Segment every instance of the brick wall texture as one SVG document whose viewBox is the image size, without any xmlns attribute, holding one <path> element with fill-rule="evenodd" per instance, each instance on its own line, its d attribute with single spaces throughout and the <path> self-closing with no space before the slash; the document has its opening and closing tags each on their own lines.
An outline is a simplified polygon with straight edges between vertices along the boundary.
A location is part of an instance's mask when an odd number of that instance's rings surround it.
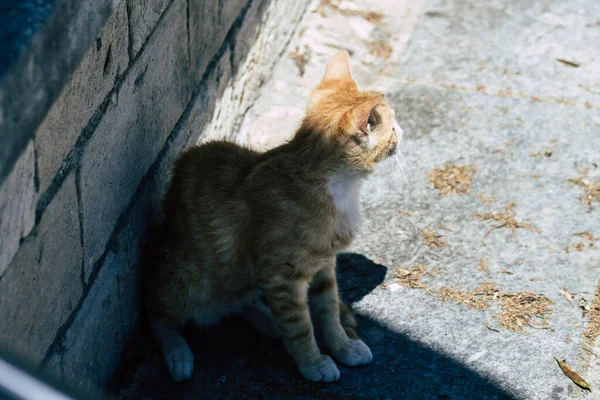
<svg viewBox="0 0 600 400">
<path fill-rule="evenodd" d="M 139 326 L 141 318 L 140 295 L 143 249 L 149 227 L 158 220 L 160 200 L 168 184 L 173 161 L 182 150 L 207 136 L 236 137 L 237 121 L 251 105 L 308 5 L 305 1 L 267 0 L 120 0 L 107 23 L 16 163 L 0 188 L 0 347 L 19 354 L 40 371 L 83 391 L 102 391 L 114 371 L 123 352 Z M 227 128 L 217 136 L 215 126 Z"/>
</svg>

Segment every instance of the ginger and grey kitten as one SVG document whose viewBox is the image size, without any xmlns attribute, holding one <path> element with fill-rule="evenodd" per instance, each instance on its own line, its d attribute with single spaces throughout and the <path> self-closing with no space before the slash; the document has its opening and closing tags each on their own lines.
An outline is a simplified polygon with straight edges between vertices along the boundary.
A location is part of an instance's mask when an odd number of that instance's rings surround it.
<svg viewBox="0 0 600 400">
<path fill-rule="evenodd" d="M 186 151 L 177 161 L 171 185 L 164 201 L 164 223 L 154 257 L 155 267 L 150 279 L 147 305 L 153 332 L 163 353 L 168 370 L 176 381 L 189 378 L 192 372 L 194 356 L 178 328 L 190 319 L 202 325 L 216 324 L 224 316 L 240 312 L 260 333 L 282 337 L 300 372 L 308 380 L 329 382 L 339 379 L 340 374 L 333 360 L 320 352 L 315 339 L 313 324 L 320 330 L 330 354 L 341 363 L 351 366 L 366 364 L 372 360 L 371 350 L 355 333 L 356 322 L 338 297 L 335 270 L 335 255 L 351 243 L 359 226 L 358 192 L 361 180 L 371 172 L 376 164 L 394 153 L 402 134 L 391 107 L 383 101 L 384 95 L 359 89 L 350 72 L 348 53 L 343 50 L 334 56 L 326 68 L 324 78 L 311 95 L 306 115 L 292 140 L 263 154 L 225 141 L 210 142 Z"/>
</svg>

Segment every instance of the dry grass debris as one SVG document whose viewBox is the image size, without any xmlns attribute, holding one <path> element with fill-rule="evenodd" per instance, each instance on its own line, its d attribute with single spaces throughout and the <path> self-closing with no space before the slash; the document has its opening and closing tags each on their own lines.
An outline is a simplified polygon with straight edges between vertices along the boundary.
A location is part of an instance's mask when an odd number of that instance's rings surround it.
<svg viewBox="0 0 600 400">
<path fill-rule="evenodd" d="M 581 237 L 588 242 L 589 247 L 595 247 L 595 243 L 599 238 L 594 236 L 591 231 L 584 231 L 577 233 L 573 234 L 573 236 Z M 572 251 L 582 252 L 585 248 L 587 244 L 583 241 L 574 244 L 568 245 L 565 248 L 566 253 L 570 253 Z"/>
<path fill-rule="evenodd" d="M 567 252 L 565 253 L 569 253 L 573 250 L 574 251 L 580 252 L 583 251 L 585 247 L 585 243 L 583 242 L 578 242 L 578 243 L 571 245 L 566 246 L 565 251 Z"/>
<path fill-rule="evenodd" d="M 306 45 L 302 53 L 297 46 L 295 51 L 288 54 L 288 57 L 294 61 L 298 69 L 298 73 L 300 77 L 304 76 L 306 64 L 310 61 L 311 55 L 310 47 L 309 49 Z"/>
<path fill-rule="evenodd" d="M 446 238 L 445 236 L 439 235 L 430 230 L 422 230 L 422 234 L 424 242 L 430 249 L 434 249 L 439 248 L 439 249 L 447 247 Z"/>
<path fill-rule="evenodd" d="M 443 302 L 449 300 L 458 304 L 462 304 L 476 310 L 487 310 L 497 300 L 502 311 L 494 316 L 502 328 L 521 334 L 527 334 L 524 328 L 529 327 L 537 329 L 551 329 L 547 316 L 554 310 L 550 307 L 553 302 L 545 296 L 531 292 L 524 292 L 508 293 L 501 290 L 496 282 L 483 282 L 472 291 L 465 291 L 450 287 L 443 287 L 438 291 Z"/>
<path fill-rule="evenodd" d="M 535 152 L 530 154 L 531 156 L 536 158 L 538 159 L 546 157 L 547 158 L 551 157 L 553 155 L 554 151 L 552 147 L 548 147 L 548 148 L 540 152 Z"/>
<path fill-rule="evenodd" d="M 442 196 L 454 193 L 463 194 L 469 193 L 469 187 L 471 183 L 473 174 L 477 171 L 476 167 L 472 165 L 447 165 L 441 168 L 434 168 L 430 173 L 428 177 L 431 184 L 439 191 Z"/>
<path fill-rule="evenodd" d="M 441 271 L 437 270 L 428 271 L 427 264 L 417 264 L 410 269 L 406 269 L 401 267 L 397 269 L 394 276 L 397 280 L 396 282 L 400 285 L 405 287 L 422 289 L 429 293 L 429 294 L 433 295 L 432 291 L 426 286 L 422 283 L 421 279 L 426 276 L 434 277 Z"/>
<path fill-rule="evenodd" d="M 514 294 L 502 293 L 499 296 L 502 312 L 496 316 L 501 326 L 511 331 L 522 334 L 527 334 L 523 327 L 529 327 L 537 329 L 552 329 L 547 317 L 553 310 L 551 307 L 552 301 L 545 296 L 531 292 L 518 292 Z"/>
<path fill-rule="evenodd" d="M 583 206 L 590 211 L 593 209 L 593 201 L 600 202 L 600 182 L 590 182 L 587 177 L 588 171 L 589 173 L 589 168 L 585 168 L 580 171 L 580 176 L 575 178 L 571 178 L 567 181 L 572 185 L 579 186 L 583 189 L 583 192 L 579 198 L 581 201 Z"/>
<path fill-rule="evenodd" d="M 493 203 L 497 202 L 497 200 L 495 197 L 491 196 L 484 196 L 484 195 L 480 193 L 475 196 L 481 203 L 482 203 L 486 206 L 488 206 L 492 204 Z"/>
<path fill-rule="evenodd" d="M 485 247 L 485 240 L 492 231 L 503 228 L 507 228 L 511 229 L 513 233 L 516 233 L 517 229 L 523 229 L 534 232 L 541 232 L 538 228 L 531 224 L 526 222 L 521 222 L 517 221 L 514 207 L 517 205 L 514 201 L 505 205 L 505 212 L 495 212 L 484 214 L 475 213 L 473 217 L 485 221 L 495 221 L 500 223 L 494 226 L 489 230 L 487 231 L 482 240 L 482 243 Z"/>
<path fill-rule="evenodd" d="M 479 269 L 489 275 L 490 275 L 490 269 L 489 271 L 488 261 L 486 257 L 482 257 L 478 262 Z"/>
<path fill-rule="evenodd" d="M 393 49 L 389 42 L 382 40 L 378 40 L 370 43 L 369 42 L 370 52 L 373 56 L 386 60 L 392 56 Z"/>
<path fill-rule="evenodd" d="M 349 16 L 359 16 L 372 23 L 376 24 L 380 24 L 385 16 L 383 13 L 375 11 L 370 11 L 354 9 L 344 8 L 340 7 L 340 0 L 320 0 L 317 10 L 321 15 L 326 18 L 325 9 L 328 8 L 342 15 Z"/>
<path fill-rule="evenodd" d="M 597 338 L 600 337 L 600 282 L 596 289 L 595 297 L 589 309 L 589 319 L 588 324 L 584 333 L 584 338 L 589 344 L 593 346 Z"/>
<path fill-rule="evenodd" d="M 472 291 L 461 290 L 451 287 L 443 287 L 438 291 L 443 302 L 450 300 L 458 304 L 463 304 L 470 308 L 477 310 L 484 310 L 488 309 L 499 292 L 498 283 L 494 282 L 485 282 L 480 284 Z"/>
<path fill-rule="evenodd" d="M 599 238 L 594 236 L 591 231 L 584 231 L 582 232 L 581 232 L 573 234 L 573 236 L 577 236 L 582 238 L 591 242 L 596 242 Z"/>
</svg>

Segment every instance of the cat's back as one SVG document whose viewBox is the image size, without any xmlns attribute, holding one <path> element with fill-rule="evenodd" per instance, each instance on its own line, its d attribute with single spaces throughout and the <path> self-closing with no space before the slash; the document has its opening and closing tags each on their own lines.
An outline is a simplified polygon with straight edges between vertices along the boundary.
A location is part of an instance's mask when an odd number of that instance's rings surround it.
<svg viewBox="0 0 600 400">
<path fill-rule="evenodd" d="M 231 191 L 235 190 L 255 165 L 260 156 L 258 152 L 231 142 L 221 140 L 209 142 L 195 147 L 182 154 L 176 163 L 173 178 L 174 184 L 180 185 L 183 192 L 193 190 L 195 196 L 206 194 L 221 194 L 232 195 Z"/>
</svg>

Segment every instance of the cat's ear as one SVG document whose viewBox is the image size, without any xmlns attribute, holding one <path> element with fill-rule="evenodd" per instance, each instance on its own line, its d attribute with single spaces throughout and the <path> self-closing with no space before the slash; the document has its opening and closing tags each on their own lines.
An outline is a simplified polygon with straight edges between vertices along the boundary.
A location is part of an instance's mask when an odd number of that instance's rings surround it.
<svg viewBox="0 0 600 400">
<path fill-rule="evenodd" d="M 355 82 L 353 78 L 350 70 L 349 59 L 349 53 L 345 50 L 341 50 L 332 57 L 325 70 L 325 72 L 322 82 L 334 80 L 341 81 Z"/>
<path fill-rule="evenodd" d="M 367 135 L 370 131 L 369 122 L 369 117 L 371 112 L 376 105 L 383 100 L 385 94 L 376 94 L 352 109 L 351 112 L 352 119 L 357 129 L 357 135 L 360 137 Z"/>
</svg>

